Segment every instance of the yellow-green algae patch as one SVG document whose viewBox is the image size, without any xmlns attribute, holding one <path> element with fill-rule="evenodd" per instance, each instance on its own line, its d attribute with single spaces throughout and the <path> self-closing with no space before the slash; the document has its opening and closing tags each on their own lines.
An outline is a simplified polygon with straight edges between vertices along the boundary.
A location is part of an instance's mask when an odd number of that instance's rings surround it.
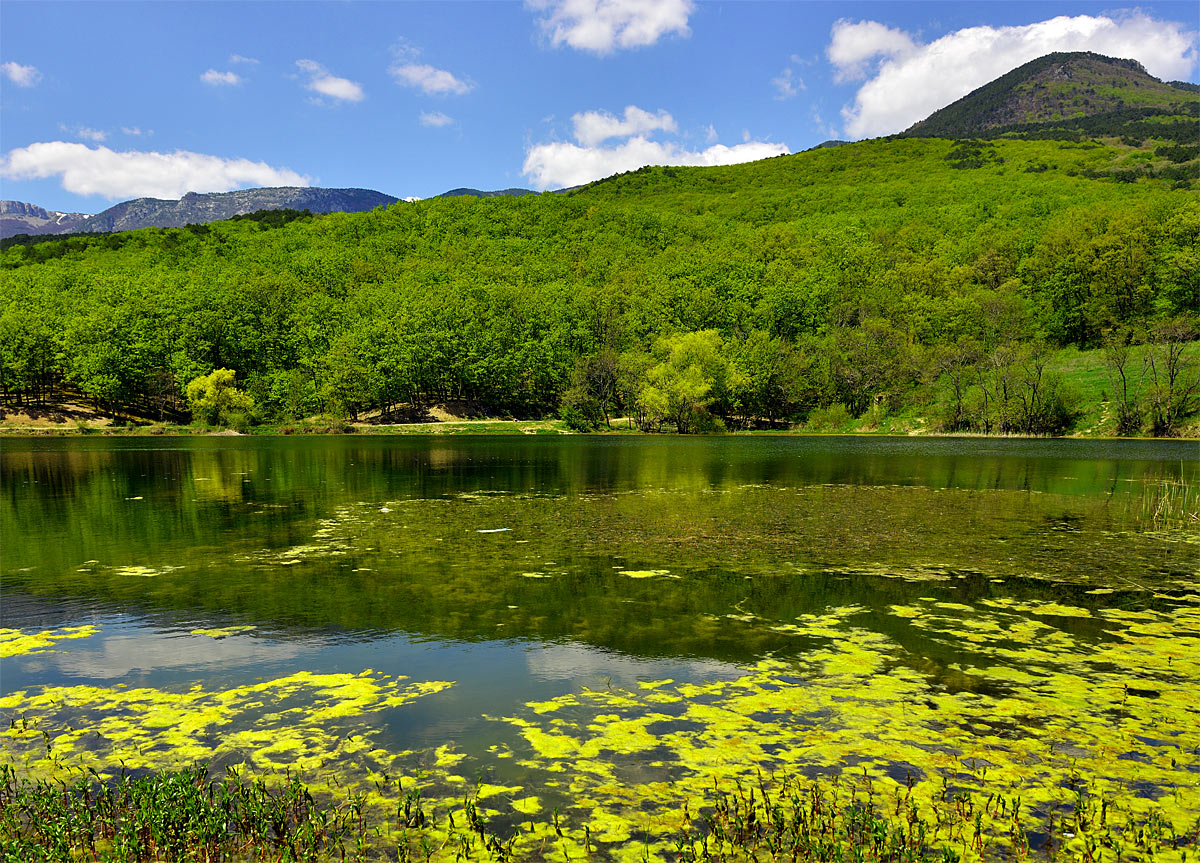
<svg viewBox="0 0 1200 863">
<path fill-rule="evenodd" d="M 18 629 L 0 628 L 0 657 L 8 657 L 49 652 L 50 648 L 58 641 L 90 637 L 101 630 L 92 624 L 33 632 L 28 632 Z"/>
<path fill-rule="evenodd" d="M 1106 610 L 1098 614 L 1108 627 L 1101 638 L 1087 640 L 1052 624 L 1053 619 L 1097 617 L 1086 610 L 1054 603 L 987 601 L 893 607 L 897 620 L 964 653 L 959 666 L 931 676 L 927 664 L 910 659 L 897 640 L 847 623 L 861 608 L 850 606 L 800 618 L 784 630 L 829 639 L 827 644 L 790 661 L 763 659 L 735 680 L 639 686 L 634 690 L 585 690 L 568 698 L 529 704 L 527 713 L 507 718 L 530 748 L 522 763 L 566 776 L 575 823 L 588 823 L 597 842 L 623 843 L 636 835 L 665 860 L 685 802 L 696 807 L 715 786 L 753 787 L 760 777 L 857 776 L 883 797 L 900 795 L 928 817 L 950 789 L 1016 796 L 1035 821 L 1074 801 L 1102 799 L 1111 824 L 1129 827 L 1151 821 L 1179 832 L 1196 831 L 1200 799 L 1200 610 L 1188 604 L 1165 611 Z M 956 854 L 975 860 L 1010 831 L 1011 814 L 980 821 L 990 838 L 976 842 L 965 833 Z"/>
<path fill-rule="evenodd" d="M 251 631 L 257 628 L 253 625 L 235 625 L 221 628 L 200 628 L 191 630 L 188 634 L 195 635 L 205 636 L 216 639 L 221 639 L 226 637 Z"/>
<path fill-rule="evenodd" d="M 355 718 L 399 706 L 450 687 L 451 682 L 395 680 L 368 670 L 360 674 L 300 672 L 284 677 L 229 689 L 209 690 L 198 685 L 180 693 L 147 687 L 47 686 L 34 690 L 19 690 L 0 696 L 0 707 L 13 721 L 0 733 L 10 754 L 31 774 L 51 774 L 68 765 L 110 772 L 118 764 L 130 769 L 167 769 L 200 761 L 246 761 L 261 769 L 317 768 L 350 756 L 361 757 L 372 749 L 367 735 L 339 730 L 332 720 Z"/>
</svg>

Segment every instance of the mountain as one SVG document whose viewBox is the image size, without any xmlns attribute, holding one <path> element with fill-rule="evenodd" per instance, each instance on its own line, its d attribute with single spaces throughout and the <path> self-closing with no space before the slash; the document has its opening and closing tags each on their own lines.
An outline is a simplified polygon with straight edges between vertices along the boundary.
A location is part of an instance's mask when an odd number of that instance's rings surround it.
<svg viewBox="0 0 1200 863">
<path fill-rule="evenodd" d="M 56 213 L 30 204 L 8 201 L 0 203 L 0 238 L 20 234 L 56 234 L 86 232 L 113 232 L 148 227 L 181 227 L 188 224 L 204 224 L 262 210 L 295 209 L 318 213 L 363 211 L 396 203 L 397 198 L 367 189 L 332 189 L 308 187 L 275 187 L 250 189 L 219 193 L 189 193 L 179 200 L 140 198 L 120 203 L 94 215 Z"/>
<path fill-rule="evenodd" d="M 1197 141 L 1200 96 L 1195 87 L 1181 82 L 1165 83 L 1149 75 L 1138 61 L 1108 57 L 1088 52 L 1051 53 L 1019 67 L 936 112 L 903 132 L 902 136 L 958 138 L 1013 136 L 1018 137 L 1072 137 L 1047 133 L 1056 130 L 1075 137 L 1090 136 L 1130 137 L 1140 141 L 1152 136 L 1187 144 Z"/>
<path fill-rule="evenodd" d="M 32 234 L 60 233 L 66 230 L 78 230 L 70 226 L 78 224 L 90 217 L 86 214 L 51 211 L 35 205 L 16 201 L 0 200 L 0 237 L 6 237 L 21 233 Z"/>
<path fill-rule="evenodd" d="M 460 197 L 465 196 L 485 198 L 496 197 L 518 197 L 537 193 L 531 190 L 520 188 L 511 188 L 502 190 L 488 191 L 483 191 L 471 188 L 457 188 L 438 195 L 437 197 Z"/>
</svg>

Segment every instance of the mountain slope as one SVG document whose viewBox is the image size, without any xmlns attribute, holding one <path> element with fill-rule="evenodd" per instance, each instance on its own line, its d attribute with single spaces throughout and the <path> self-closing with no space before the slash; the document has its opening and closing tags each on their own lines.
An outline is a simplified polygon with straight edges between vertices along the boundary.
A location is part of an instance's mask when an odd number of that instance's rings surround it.
<svg viewBox="0 0 1200 863">
<path fill-rule="evenodd" d="M 536 193 L 531 190 L 522 188 L 510 188 L 501 190 L 487 191 L 463 187 L 450 190 L 439 195 L 436 197 L 461 197 L 465 196 L 485 198 L 492 197 L 518 197 Z"/>
<path fill-rule="evenodd" d="M 309 187 L 276 187 L 250 189 L 219 193 L 189 193 L 179 200 L 141 198 L 119 203 L 95 215 L 51 213 L 36 206 L 19 202 L 5 202 L 0 211 L 0 237 L 9 237 L 19 233 L 40 234 L 123 231 L 146 227 L 181 227 L 188 224 L 203 224 L 261 210 L 294 209 L 319 213 L 364 211 L 394 203 L 399 199 L 373 190 L 361 189 L 332 189 Z"/>
<path fill-rule="evenodd" d="M 47 210 L 36 205 L 16 201 L 4 200 L 0 202 L 0 237 L 7 237 L 22 233 L 29 234 L 42 234 L 59 233 L 88 218 L 87 214 L 77 213 L 65 213 Z"/>
<path fill-rule="evenodd" d="M 1167 84 L 1149 75 L 1137 61 L 1112 58 L 1088 52 L 1051 53 L 1021 66 L 939 110 L 902 133 L 906 137 L 995 137 L 1006 132 L 1029 133 L 1048 128 L 1077 129 L 1091 135 L 1124 136 L 1130 123 L 1149 118 L 1195 118 L 1200 107 L 1200 94 L 1182 84 Z M 1171 139 L 1187 143 L 1194 139 L 1194 122 L 1180 130 L 1163 128 Z"/>
</svg>

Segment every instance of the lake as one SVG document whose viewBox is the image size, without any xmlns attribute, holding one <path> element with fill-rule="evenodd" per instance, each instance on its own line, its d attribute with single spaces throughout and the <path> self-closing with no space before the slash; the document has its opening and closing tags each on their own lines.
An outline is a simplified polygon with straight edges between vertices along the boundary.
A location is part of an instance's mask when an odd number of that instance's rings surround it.
<svg viewBox="0 0 1200 863">
<path fill-rule="evenodd" d="M 293 770 L 316 781 L 361 789 L 368 805 L 384 806 L 387 781 L 421 787 L 430 807 L 448 806 L 474 788 L 483 815 L 548 847 L 572 842 L 618 856 L 636 840 L 638 856 L 665 856 L 680 828 L 680 807 L 719 786 L 765 776 L 856 777 L 880 787 L 1020 790 L 1029 809 L 1047 815 L 1082 788 L 1138 819 L 1151 810 L 1182 824 L 1200 811 L 1200 536 L 1183 500 L 1200 482 L 1196 442 L 778 437 L 366 437 L 9 439 L 0 452 L 2 575 L 0 715 L 8 760 L 33 776 L 90 766 L 101 772 L 156 770 L 198 763 L 267 773 Z"/>
</svg>

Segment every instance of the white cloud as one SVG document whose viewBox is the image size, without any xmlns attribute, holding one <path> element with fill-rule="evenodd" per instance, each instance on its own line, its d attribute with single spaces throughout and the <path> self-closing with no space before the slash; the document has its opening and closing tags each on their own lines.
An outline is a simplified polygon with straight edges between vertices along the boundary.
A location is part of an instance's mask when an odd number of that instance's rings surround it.
<svg viewBox="0 0 1200 863">
<path fill-rule="evenodd" d="M 535 145 L 528 149 L 522 171 L 540 189 L 578 185 L 618 173 L 650 165 L 703 166 L 734 164 L 762 159 L 789 152 L 786 146 L 772 142 L 752 141 L 748 132 L 744 132 L 744 143 L 731 147 L 715 144 L 716 132 L 711 124 L 706 129 L 708 148 L 698 151 L 688 150 L 677 143 L 652 141 L 646 135 L 655 131 L 677 132 L 677 123 L 665 109 L 655 114 L 631 105 L 626 108 L 623 119 L 602 111 L 577 112 L 572 118 L 574 136 L 578 144 L 555 142 Z M 621 144 L 602 146 L 610 138 L 626 138 Z"/>
<path fill-rule="evenodd" d="M 72 135 L 78 138 L 98 143 L 107 139 L 108 135 L 108 131 L 94 129 L 83 126 L 69 126 L 61 121 L 58 125 L 59 131 Z"/>
<path fill-rule="evenodd" d="M 307 59 L 301 59 L 295 63 L 301 70 L 309 75 L 309 82 L 304 86 L 311 91 L 336 100 L 354 102 L 362 101 L 365 97 L 365 92 L 360 84 L 344 78 L 333 76 L 320 63 Z"/>
<path fill-rule="evenodd" d="M 399 84 L 420 89 L 429 95 L 462 95 L 473 89 L 474 84 L 469 81 L 461 80 L 451 73 L 426 64 L 406 63 L 392 66 L 389 71 Z"/>
<path fill-rule="evenodd" d="M 920 44 L 909 35 L 875 22 L 836 22 L 827 54 L 840 81 L 868 78 L 856 94 L 854 103 L 842 109 L 848 135 L 858 138 L 898 132 L 988 82 L 1029 61 L 1052 52 L 1086 51 L 1140 61 L 1152 75 L 1165 79 L 1186 79 L 1197 65 L 1196 33 L 1177 22 L 1160 21 L 1137 12 L 1122 16 L 1062 16 L 1029 25 L 1006 27 L 973 27 L 953 32 L 927 44 Z"/>
<path fill-rule="evenodd" d="M 907 33 L 874 21 L 862 21 L 855 23 L 842 19 L 834 23 L 827 55 L 836 68 L 835 81 L 840 82 L 859 80 L 868 78 L 870 62 L 879 57 L 891 59 L 907 56 L 917 50 L 917 45 Z"/>
<path fill-rule="evenodd" d="M 58 176 L 64 190 L 79 195 L 100 195 L 112 200 L 136 197 L 178 198 L 187 192 L 216 192 L 255 186 L 308 186 L 310 179 L 292 171 L 245 159 L 230 159 L 184 151 L 169 153 L 133 151 L 117 152 L 105 147 L 89 147 L 84 144 L 55 141 L 37 143 L 11 150 L 0 162 L 0 177 L 11 180 L 43 179 Z"/>
<path fill-rule="evenodd" d="M 708 166 L 733 164 L 763 159 L 789 152 L 786 146 L 777 143 L 752 141 L 731 147 L 717 144 L 700 151 L 689 151 L 675 143 L 656 142 L 639 135 L 611 147 L 585 147 L 563 142 L 536 145 L 528 150 L 522 171 L 539 190 L 579 185 L 617 173 L 636 169 L 646 165 Z"/>
<path fill-rule="evenodd" d="M 0 64 L 0 70 L 7 79 L 16 85 L 22 87 L 32 87 L 42 78 L 41 73 L 32 65 L 23 65 L 13 61 Z"/>
<path fill-rule="evenodd" d="M 676 122 L 670 114 L 660 109 L 656 115 L 632 105 L 625 108 L 623 120 L 605 111 L 590 111 L 573 115 L 572 119 L 575 139 L 586 148 L 598 145 L 611 138 L 622 138 L 657 131 L 675 132 L 677 128 Z"/>
<path fill-rule="evenodd" d="M 794 71 L 789 67 L 784 69 L 782 73 L 771 82 L 777 92 L 776 99 L 785 100 L 795 97 L 801 91 L 806 89 L 803 81 L 800 77 L 795 75 Z"/>
<path fill-rule="evenodd" d="M 453 118 L 441 112 L 422 112 L 419 116 L 418 122 L 423 126 L 438 128 L 450 125 L 454 122 Z"/>
<path fill-rule="evenodd" d="M 123 127 L 120 128 L 122 133 L 129 136 L 146 136 L 153 135 L 153 130 L 144 130 L 139 127 Z"/>
<path fill-rule="evenodd" d="M 688 20 L 694 8 L 693 0 L 527 0 L 528 7 L 543 14 L 538 23 L 553 45 L 557 47 L 565 44 L 575 49 L 602 55 L 611 54 L 614 50 L 650 46 L 667 34 L 690 35 Z"/>
<path fill-rule="evenodd" d="M 221 72 L 211 68 L 199 77 L 205 83 L 212 86 L 235 86 L 243 83 L 243 79 L 233 71 Z"/>
<path fill-rule="evenodd" d="M 246 64 L 255 65 L 259 64 L 259 60 L 238 54 L 232 54 L 229 58 L 228 62 L 232 64 Z"/>
</svg>

